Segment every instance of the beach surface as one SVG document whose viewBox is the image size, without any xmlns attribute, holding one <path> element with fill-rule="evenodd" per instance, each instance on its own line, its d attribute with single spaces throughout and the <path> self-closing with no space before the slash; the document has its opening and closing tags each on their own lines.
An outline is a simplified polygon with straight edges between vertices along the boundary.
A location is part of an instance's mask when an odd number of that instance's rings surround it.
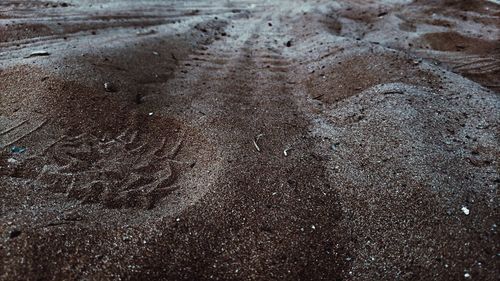
<svg viewBox="0 0 500 281">
<path fill-rule="evenodd" d="M 499 198 L 500 168 L 500 4 L 495 1 L 404 0 L 274 1 L 152 1 L 112 0 L 25 1 L 3 0 L 0 7 L 0 280 L 498 280 L 500 273 Z"/>
</svg>

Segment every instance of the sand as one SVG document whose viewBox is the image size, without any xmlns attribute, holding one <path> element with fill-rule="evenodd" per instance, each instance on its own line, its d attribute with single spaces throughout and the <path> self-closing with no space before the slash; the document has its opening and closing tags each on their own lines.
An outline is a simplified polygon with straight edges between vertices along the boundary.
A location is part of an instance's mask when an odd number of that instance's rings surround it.
<svg viewBox="0 0 500 281">
<path fill-rule="evenodd" d="M 60 2 L 56 1 L 6 1 L 0 3 L 0 276 L 0 280 L 494 280 L 500 275 L 498 223 L 500 80 L 500 6 L 492 1 L 360 1 L 116 1 L 94 0 Z"/>
</svg>

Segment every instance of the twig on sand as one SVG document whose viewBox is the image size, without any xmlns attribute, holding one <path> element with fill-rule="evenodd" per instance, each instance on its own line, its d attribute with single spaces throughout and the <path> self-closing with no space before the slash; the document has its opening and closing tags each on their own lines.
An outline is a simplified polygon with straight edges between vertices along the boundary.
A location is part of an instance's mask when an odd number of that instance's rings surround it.
<svg viewBox="0 0 500 281">
<path fill-rule="evenodd" d="M 325 93 L 321 94 L 312 98 L 315 100 L 318 100 L 326 94 L 323 94 Z"/>
<path fill-rule="evenodd" d="M 42 51 L 34 51 L 29 54 L 30 55 L 25 56 L 25 58 L 28 58 L 42 56 L 49 56 L 50 54 L 49 52 L 41 50 Z"/>
<path fill-rule="evenodd" d="M 157 31 L 153 29 L 149 30 L 143 31 L 140 31 L 136 32 L 137 37 L 138 36 L 142 36 L 149 35 L 157 33 Z"/>
<path fill-rule="evenodd" d="M 260 134 L 256 136 L 253 141 L 254 146 L 259 153 L 261 150 L 257 142 L 258 142 L 259 139 L 263 136 L 264 136 L 264 134 Z"/>
<path fill-rule="evenodd" d="M 382 93 L 386 95 L 395 94 L 404 94 L 404 92 L 397 90 L 392 90 L 388 91 Z"/>
<path fill-rule="evenodd" d="M 285 148 L 283 152 L 285 157 L 289 156 L 288 155 L 288 151 L 289 151 L 293 148 L 286 148 L 286 150 Z"/>
</svg>

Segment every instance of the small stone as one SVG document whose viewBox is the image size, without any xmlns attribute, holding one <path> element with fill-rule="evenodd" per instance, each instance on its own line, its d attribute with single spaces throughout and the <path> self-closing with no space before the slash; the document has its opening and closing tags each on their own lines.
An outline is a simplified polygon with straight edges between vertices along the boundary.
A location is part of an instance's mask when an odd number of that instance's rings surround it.
<svg viewBox="0 0 500 281">
<path fill-rule="evenodd" d="M 114 85 L 109 82 L 105 82 L 104 85 L 105 90 L 108 92 L 115 92 L 116 90 L 114 86 Z"/>
<path fill-rule="evenodd" d="M 464 276 L 466 278 L 470 278 L 471 276 L 469 273 L 465 273 Z"/>
<path fill-rule="evenodd" d="M 148 115 L 151 116 L 155 113 L 152 112 L 149 112 Z"/>
<path fill-rule="evenodd" d="M 291 47 L 292 43 L 290 39 L 289 41 L 287 41 L 285 45 L 287 46 L 285 47 Z"/>
<path fill-rule="evenodd" d="M 466 207 L 464 205 L 461 209 L 462 211 L 465 215 L 469 215 L 470 214 L 470 210 Z"/>
</svg>

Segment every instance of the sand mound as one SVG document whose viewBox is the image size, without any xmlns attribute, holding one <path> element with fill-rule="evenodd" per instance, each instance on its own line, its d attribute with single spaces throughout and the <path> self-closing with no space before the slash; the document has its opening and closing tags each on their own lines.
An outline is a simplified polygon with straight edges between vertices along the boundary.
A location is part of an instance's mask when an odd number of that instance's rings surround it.
<svg viewBox="0 0 500 281">
<path fill-rule="evenodd" d="M 472 260 L 488 260 L 494 249 L 494 237 L 490 234 L 484 236 L 477 233 L 487 232 L 490 226 L 495 224 L 494 213 L 498 206 L 496 191 L 498 180 L 495 161 L 500 155 L 498 147 L 498 111 L 500 103 L 495 97 L 479 92 L 473 97 L 460 93 L 436 92 L 427 88 L 398 84 L 378 85 L 357 95 L 338 103 L 329 111 L 327 119 L 317 119 L 317 134 L 326 139 L 331 160 L 329 165 L 332 182 L 337 182 L 336 186 L 345 216 L 341 225 L 349 230 L 350 235 L 364 242 L 348 250 L 359 254 L 353 261 L 353 272 L 364 272 L 356 277 L 361 280 L 376 279 L 389 274 L 406 278 L 415 278 L 410 268 L 426 259 L 438 257 L 440 266 L 465 266 Z M 463 212 L 464 207 L 477 215 L 469 219 Z M 493 269 L 495 263 L 486 263 L 481 270 Z M 417 278 L 436 278 L 430 272 Z M 464 249 L 463 240 L 469 241 Z M 398 255 L 397 263 L 392 259 Z M 402 254 L 404 247 L 409 249 Z M 401 268 L 400 263 L 407 265 Z"/>
</svg>

